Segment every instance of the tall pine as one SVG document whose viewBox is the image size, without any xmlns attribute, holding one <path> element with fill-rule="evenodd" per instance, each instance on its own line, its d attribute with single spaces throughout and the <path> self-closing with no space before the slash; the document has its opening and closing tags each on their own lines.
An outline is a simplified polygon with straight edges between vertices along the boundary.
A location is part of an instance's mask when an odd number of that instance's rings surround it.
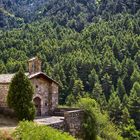
<svg viewBox="0 0 140 140">
<path fill-rule="evenodd" d="M 132 89 L 130 93 L 129 102 L 129 111 L 132 118 L 133 119 L 134 119 L 135 124 L 138 130 L 139 129 L 140 131 L 140 84 L 137 82 L 135 82 Z"/>
<path fill-rule="evenodd" d="M 100 105 L 102 109 L 105 109 L 107 104 L 107 102 L 104 94 L 102 88 L 101 84 L 98 82 L 97 83 L 96 82 L 92 92 L 92 98 L 94 98 Z"/>
<path fill-rule="evenodd" d="M 125 88 L 123 84 L 123 82 L 119 77 L 117 85 L 117 93 L 121 101 L 123 100 L 123 97 L 126 93 Z"/>
<path fill-rule="evenodd" d="M 122 110 L 122 105 L 120 99 L 115 91 L 113 92 L 112 93 L 110 96 L 108 103 L 108 108 L 109 114 L 111 119 L 113 119 L 113 122 L 116 124 L 120 124 L 121 120 Z"/>
</svg>

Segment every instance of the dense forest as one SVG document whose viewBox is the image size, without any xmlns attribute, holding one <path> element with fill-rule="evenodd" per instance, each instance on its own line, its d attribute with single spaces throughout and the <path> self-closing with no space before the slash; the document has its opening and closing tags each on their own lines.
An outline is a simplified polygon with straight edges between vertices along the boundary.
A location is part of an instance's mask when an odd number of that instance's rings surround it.
<svg viewBox="0 0 140 140">
<path fill-rule="evenodd" d="M 129 140 L 140 140 L 140 1 L 138 0 L 56 0 L 39 0 L 0 0 L 0 73 L 10 73 L 17 72 L 21 63 L 27 72 L 27 59 L 37 55 L 40 57 L 43 62 L 42 68 L 45 73 L 57 80 L 60 84 L 60 104 L 73 105 L 81 97 L 88 97 L 93 98 L 100 104 L 102 112 L 107 111 L 111 119 L 118 127 L 122 131 L 121 135 Z"/>
</svg>

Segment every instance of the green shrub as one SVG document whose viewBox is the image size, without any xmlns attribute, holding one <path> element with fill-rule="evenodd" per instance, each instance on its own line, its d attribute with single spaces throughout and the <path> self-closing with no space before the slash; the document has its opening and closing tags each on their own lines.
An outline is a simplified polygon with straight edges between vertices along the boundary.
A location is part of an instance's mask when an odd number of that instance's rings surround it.
<svg viewBox="0 0 140 140">
<path fill-rule="evenodd" d="M 120 132 L 113 123 L 109 121 L 109 118 L 107 114 L 100 111 L 100 107 L 99 106 L 95 100 L 90 98 L 81 98 L 78 103 L 78 106 L 85 112 L 85 116 L 84 125 L 83 124 L 85 134 L 84 135 L 84 140 L 122 140 L 122 137 L 120 136 Z"/>
<path fill-rule="evenodd" d="M 19 71 L 16 73 L 11 82 L 8 93 L 7 100 L 8 106 L 14 110 L 19 120 L 24 120 L 22 119 L 29 120 L 33 120 L 35 116 L 35 109 L 34 105 L 32 101 L 33 93 L 34 95 L 33 87 L 29 79 L 28 78 L 24 73 L 24 71 L 22 67 L 21 67 Z"/>
<path fill-rule="evenodd" d="M 75 140 L 75 138 L 74 138 L 67 133 L 62 132 L 47 126 L 39 125 L 35 123 L 27 121 L 23 121 L 25 122 L 20 122 L 18 127 L 16 129 L 13 135 L 14 135 L 15 139 L 18 140 Z"/>
</svg>

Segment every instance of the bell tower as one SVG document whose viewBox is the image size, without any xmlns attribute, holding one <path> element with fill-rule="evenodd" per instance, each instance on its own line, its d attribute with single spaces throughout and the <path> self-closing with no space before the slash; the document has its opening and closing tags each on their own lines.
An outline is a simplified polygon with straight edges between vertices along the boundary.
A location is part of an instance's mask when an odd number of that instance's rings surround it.
<svg viewBox="0 0 140 140">
<path fill-rule="evenodd" d="M 34 57 L 28 60 L 28 68 L 30 76 L 32 74 L 38 73 L 36 72 L 41 72 L 41 61 L 38 57 Z"/>
</svg>

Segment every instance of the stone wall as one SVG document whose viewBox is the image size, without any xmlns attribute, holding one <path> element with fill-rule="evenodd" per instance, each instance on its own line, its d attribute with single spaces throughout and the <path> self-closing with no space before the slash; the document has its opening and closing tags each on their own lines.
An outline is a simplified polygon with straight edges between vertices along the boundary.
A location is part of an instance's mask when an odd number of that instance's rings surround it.
<svg viewBox="0 0 140 140">
<path fill-rule="evenodd" d="M 58 91 L 59 93 L 58 89 L 58 85 L 53 82 L 52 81 L 51 87 L 51 91 L 52 97 L 51 95 L 52 101 L 51 99 L 52 103 L 51 110 L 54 111 L 54 110 L 58 105 Z"/>
<path fill-rule="evenodd" d="M 41 60 L 38 59 L 38 57 L 34 57 L 36 58 L 31 59 L 28 61 L 28 65 L 29 73 L 32 74 L 37 73 L 35 72 L 40 72 L 41 70 Z"/>
<path fill-rule="evenodd" d="M 62 130 L 60 131 L 65 131 L 64 125 L 65 127 L 64 121 L 61 121 L 61 122 L 49 124 L 48 126 L 53 127 L 55 129 Z"/>
<path fill-rule="evenodd" d="M 9 88 L 9 84 L 5 83 L 6 84 L 0 84 L 0 107 L 5 107 L 3 108 L 7 107 L 7 100 L 6 102 Z"/>
<path fill-rule="evenodd" d="M 52 123 L 50 122 L 49 126 L 50 126 L 56 129 L 64 131 L 69 133 L 73 136 L 79 139 L 82 139 L 83 137 L 84 132 L 83 131 L 83 126 L 84 116 L 84 112 L 81 110 L 71 110 L 75 108 L 66 108 L 73 111 L 65 111 L 64 114 L 64 120 L 56 123 Z"/>
<path fill-rule="evenodd" d="M 82 138 L 83 134 L 83 126 L 82 128 L 84 117 L 84 112 L 81 110 L 75 110 L 73 111 L 67 111 L 64 113 L 64 117 L 65 131 L 70 133 L 72 135 L 78 138 Z"/>
<path fill-rule="evenodd" d="M 4 116 L 15 117 L 16 117 L 16 116 L 13 110 L 7 107 L 0 107 L 0 114 L 3 114 Z"/>
<path fill-rule="evenodd" d="M 48 115 L 49 106 L 49 102 L 50 102 L 48 99 L 49 93 L 50 83 L 42 78 L 38 77 L 40 78 L 36 78 L 36 77 L 32 79 L 31 80 L 32 84 L 34 88 L 34 92 L 33 99 L 37 98 L 36 97 L 40 98 L 41 102 L 41 115 L 43 116 Z"/>
</svg>

